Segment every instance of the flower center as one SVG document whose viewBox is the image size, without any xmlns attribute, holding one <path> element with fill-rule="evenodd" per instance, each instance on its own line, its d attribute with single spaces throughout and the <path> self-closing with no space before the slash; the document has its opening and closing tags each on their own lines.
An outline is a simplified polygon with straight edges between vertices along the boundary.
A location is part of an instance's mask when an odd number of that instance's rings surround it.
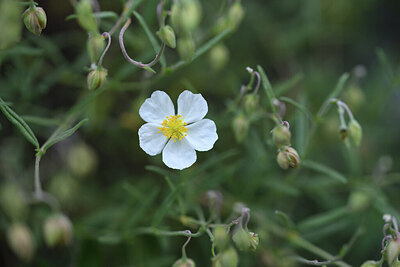
<svg viewBox="0 0 400 267">
<path fill-rule="evenodd" d="M 173 139 L 175 143 L 176 141 L 177 140 L 181 140 L 186 136 L 187 128 L 184 126 L 188 124 L 181 119 L 181 115 L 174 116 L 176 115 L 172 115 L 166 117 L 162 124 L 163 127 L 158 127 L 159 131 L 159 133 L 161 132 L 168 138 L 169 138 Z"/>
</svg>

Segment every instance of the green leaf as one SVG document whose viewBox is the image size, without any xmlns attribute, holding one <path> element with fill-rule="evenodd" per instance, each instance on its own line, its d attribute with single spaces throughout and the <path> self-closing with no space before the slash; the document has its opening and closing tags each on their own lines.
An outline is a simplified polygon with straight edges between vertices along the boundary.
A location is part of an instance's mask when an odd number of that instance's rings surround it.
<svg viewBox="0 0 400 267">
<path fill-rule="evenodd" d="M 41 150 L 44 154 L 46 152 L 48 148 L 49 148 L 53 145 L 63 140 L 64 140 L 76 132 L 84 123 L 88 121 L 88 119 L 84 119 L 81 121 L 72 128 L 69 129 L 61 133 L 53 134 L 46 142 L 42 147 Z"/>
<path fill-rule="evenodd" d="M 178 194 L 182 187 L 180 183 L 178 186 L 179 187 L 171 188 L 171 191 L 160 206 L 155 215 L 153 220 L 152 227 L 157 227 L 162 221 L 162 220 L 166 214 L 171 208 L 172 205 L 175 200 L 179 195 Z"/>
<path fill-rule="evenodd" d="M 40 117 L 27 115 L 23 115 L 25 116 L 20 116 L 27 122 L 28 122 L 41 126 L 55 126 L 60 124 L 61 122 L 60 120 L 56 119 L 52 119 Z"/>
<path fill-rule="evenodd" d="M 24 120 L 17 114 L 0 98 L 0 109 L 10 122 L 16 126 L 29 142 L 33 144 L 36 148 L 39 148 L 39 143 L 36 137 L 33 132 Z"/>
<path fill-rule="evenodd" d="M 113 18 L 118 19 L 119 15 L 114 12 L 110 11 L 103 11 L 101 12 L 92 13 L 95 18 L 103 19 L 104 18 Z M 68 16 L 67 16 L 65 20 L 68 21 L 68 20 L 77 19 L 77 14 L 72 14 Z"/>
<path fill-rule="evenodd" d="M 337 98 L 342 91 L 343 91 L 345 83 L 346 83 L 349 77 L 349 74 L 347 73 L 343 73 L 345 74 L 342 74 L 337 83 L 335 87 L 332 92 L 328 96 L 321 107 L 317 114 L 318 117 L 322 117 L 329 109 L 329 106 L 331 99 L 336 98 Z"/>
<path fill-rule="evenodd" d="M 298 229 L 301 231 L 312 230 L 316 230 L 316 228 L 326 225 L 335 221 L 336 221 L 341 218 L 349 212 L 347 206 L 345 206 L 322 213 L 316 215 L 308 218 L 303 221 L 300 223 L 298 223 Z"/>
<path fill-rule="evenodd" d="M 295 226 L 293 222 L 287 214 L 281 211 L 277 210 L 276 209 L 275 213 L 283 222 L 285 226 L 289 229 L 293 229 Z"/>
<path fill-rule="evenodd" d="M 347 183 L 347 180 L 345 176 L 335 170 L 334 170 L 327 166 L 320 163 L 315 162 L 310 160 L 305 160 L 300 164 L 303 166 L 308 168 L 326 175 L 342 183 Z"/>
<path fill-rule="evenodd" d="M 299 83 L 304 77 L 303 73 L 299 73 L 297 74 L 281 84 L 277 86 L 275 86 L 275 94 L 278 96 L 285 94 L 288 91 L 293 87 Z"/>
<path fill-rule="evenodd" d="M 275 114 L 276 112 L 276 108 L 273 102 L 275 98 L 276 98 L 271 85 L 267 76 L 265 72 L 261 66 L 257 66 L 258 71 L 261 77 L 263 87 L 265 91 L 268 98 L 269 103 L 271 107 L 272 112 Z"/>
<path fill-rule="evenodd" d="M 288 103 L 292 105 L 296 108 L 298 109 L 303 113 L 312 121 L 313 121 L 313 117 L 309 110 L 303 105 L 290 98 L 282 96 L 283 97 L 279 97 L 279 101 L 280 100 L 284 102 Z"/>
</svg>

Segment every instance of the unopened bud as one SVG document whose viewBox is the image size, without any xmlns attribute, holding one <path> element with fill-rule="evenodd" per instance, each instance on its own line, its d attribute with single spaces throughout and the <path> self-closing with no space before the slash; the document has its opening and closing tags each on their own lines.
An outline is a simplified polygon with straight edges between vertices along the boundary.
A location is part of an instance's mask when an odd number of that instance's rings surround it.
<svg viewBox="0 0 400 267">
<path fill-rule="evenodd" d="M 176 40 L 174 30 L 168 24 L 167 26 L 163 26 L 157 33 L 158 37 L 168 46 L 172 48 L 175 48 L 176 46 Z"/>
<path fill-rule="evenodd" d="M 194 267 L 196 266 L 193 260 L 189 258 L 185 258 L 187 259 L 180 259 L 175 262 L 172 266 L 173 267 Z"/>
<path fill-rule="evenodd" d="M 369 204 L 370 202 L 370 197 L 366 192 L 358 190 L 351 193 L 349 199 L 349 207 L 351 210 L 358 211 L 364 210 Z"/>
<path fill-rule="evenodd" d="M 171 22 L 174 28 L 180 33 L 185 34 L 191 32 L 196 29 L 200 21 L 201 17 L 201 6 L 199 0 L 179 0 L 174 2 L 171 11 Z"/>
<path fill-rule="evenodd" d="M 69 218 L 64 215 L 60 214 L 56 214 L 51 216 L 47 218 L 44 224 L 43 229 L 44 236 L 47 246 L 52 247 L 59 245 L 63 246 L 67 246 L 71 244 L 73 228 Z"/>
<path fill-rule="evenodd" d="M 82 0 L 76 5 L 76 9 L 77 17 L 79 23 L 87 32 L 92 33 L 96 33 L 98 32 L 97 25 L 96 21 L 94 17 L 92 7 L 91 0 Z"/>
<path fill-rule="evenodd" d="M 233 121 L 232 126 L 234 134 L 236 139 L 239 143 L 243 141 L 247 134 L 249 126 L 249 122 L 247 118 L 242 114 L 239 114 Z"/>
<path fill-rule="evenodd" d="M 212 267 L 236 267 L 238 263 L 238 255 L 235 249 L 231 247 L 231 248 L 228 249 L 220 253 L 213 258 L 212 263 Z"/>
<path fill-rule="evenodd" d="M 259 238 L 258 234 L 251 232 L 249 232 L 250 236 L 251 236 L 250 241 L 250 250 L 255 251 L 257 248 L 259 244 Z"/>
<path fill-rule="evenodd" d="M 214 241 L 217 248 L 221 251 L 225 250 L 229 245 L 230 242 L 229 237 L 227 230 L 227 228 L 222 226 L 219 226 L 215 228 L 213 233 L 214 235 Z"/>
<path fill-rule="evenodd" d="M 107 74 L 107 70 L 103 68 L 98 68 L 94 70 L 93 70 L 88 74 L 87 79 L 88 89 L 91 90 L 95 90 L 101 87 L 104 82 L 105 82 Z"/>
<path fill-rule="evenodd" d="M 240 1 L 236 1 L 230 8 L 229 12 L 228 13 L 228 23 L 230 27 L 234 28 L 234 29 L 238 27 L 244 15 L 244 11 Z"/>
<path fill-rule="evenodd" d="M 40 35 L 42 31 L 46 26 L 47 22 L 47 19 L 45 11 L 40 7 L 30 7 L 24 12 L 23 17 L 25 25 L 28 30 L 36 35 Z"/>
<path fill-rule="evenodd" d="M 20 223 L 16 223 L 9 228 L 7 232 L 7 237 L 8 243 L 10 247 L 17 256 L 22 260 L 26 262 L 30 262 L 34 253 L 34 244 L 32 234 L 30 230 L 25 225 Z"/>
<path fill-rule="evenodd" d="M 96 64 L 98 61 L 105 48 L 106 42 L 105 44 L 105 40 L 103 36 L 97 33 L 93 34 L 89 34 L 89 36 L 87 44 L 87 48 L 91 62 L 92 63 Z"/>
<path fill-rule="evenodd" d="M 356 146 L 359 146 L 361 142 L 362 138 L 362 129 L 359 123 L 354 119 L 352 119 L 349 123 L 349 135 L 351 139 Z"/>
<path fill-rule="evenodd" d="M 21 189 L 15 184 L 10 183 L 1 187 L 0 196 L 0 203 L 1 207 L 5 214 L 9 216 L 10 219 L 14 220 L 18 220 L 24 218 L 28 211 L 27 200 Z"/>
<path fill-rule="evenodd" d="M 380 263 L 372 260 L 370 260 L 365 262 L 360 266 L 363 267 L 379 267 L 380 265 Z"/>
<path fill-rule="evenodd" d="M 288 127 L 284 125 L 277 125 L 272 131 L 272 138 L 275 145 L 276 146 L 279 148 L 283 146 L 288 146 L 290 145 L 291 133 Z"/>
<path fill-rule="evenodd" d="M 225 67 L 229 59 L 229 52 L 228 48 L 224 45 L 220 44 L 215 46 L 210 50 L 209 57 L 210 64 L 214 71 L 218 71 Z"/>
<path fill-rule="evenodd" d="M 255 250 L 258 246 L 259 242 L 259 238 L 258 235 L 252 232 L 247 231 L 241 227 L 233 234 L 232 238 L 236 246 L 239 250 L 246 251 L 250 249 L 251 250 Z"/>
<path fill-rule="evenodd" d="M 244 96 L 243 103 L 245 112 L 249 115 L 252 115 L 257 109 L 259 101 L 259 97 L 257 94 L 251 93 L 252 94 L 247 94 Z M 290 140 L 290 137 L 289 138 Z"/>
<path fill-rule="evenodd" d="M 395 240 L 391 240 L 384 253 L 385 257 L 386 260 L 389 266 L 395 266 L 393 265 L 398 259 L 398 257 L 400 253 L 400 241 L 399 239 Z"/>
<path fill-rule="evenodd" d="M 300 161 L 300 158 L 296 150 L 291 147 L 286 147 L 278 153 L 277 158 L 277 162 L 280 167 L 285 170 L 289 168 L 295 168 L 299 165 Z"/>
<path fill-rule="evenodd" d="M 195 51 L 195 46 L 194 42 L 192 38 L 188 36 L 178 39 L 177 47 L 180 58 L 185 61 L 191 61 Z"/>
</svg>

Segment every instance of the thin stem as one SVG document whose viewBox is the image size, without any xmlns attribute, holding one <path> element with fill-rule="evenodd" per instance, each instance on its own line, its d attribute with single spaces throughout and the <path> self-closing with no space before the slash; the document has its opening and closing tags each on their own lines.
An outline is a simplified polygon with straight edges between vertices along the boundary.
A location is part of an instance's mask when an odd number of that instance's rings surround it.
<svg viewBox="0 0 400 267">
<path fill-rule="evenodd" d="M 339 105 L 343 107 L 346 111 L 351 121 L 352 120 L 354 119 L 354 117 L 351 111 L 347 105 L 343 102 L 339 100 L 337 101 L 337 105 Z"/>
<path fill-rule="evenodd" d="M 191 231 L 189 230 L 184 231 L 189 235 L 187 240 L 182 247 L 182 258 L 184 262 L 187 258 L 186 253 L 186 247 L 189 242 L 190 242 L 191 238 L 190 233 L 191 235 Z"/>
<path fill-rule="evenodd" d="M 149 63 L 145 64 L 141 62 L 136 61 L 129 57 L 129 56 L 126 51 L 123 41 L 123 36 L 126 30 L 129 26 L 131 22 L 131 20 L 132 19 L 128 18 L 125 24 L 122 28 L 120 32 L 119 39 L 120 46 L 123 54 L 126 60 L 132 64 L 133 64 L 141 68 L 149 68 L 158 62 L 163 52 L 165 47 L 165 43 L 163 42 L 162 42 L 160 50 L 154 59 Z"/>
<path fill-rule="evenodd" d="M 115 31 L 119 28 L 123 20 L 127 18 L 129 14 L 132 10 L 134 6 L 133 7 L 134 0 L 129 0 L 126 4 L 124 8 L 124 10 L 114 26 L 112 27 L 110 31 L 109 30 L 110 35 L 113 35 Z"/>
<path fill-rule="evenodd" d="M 102 35 L 103 37 L 107 37 L 108 39 L 108 43 L 102 54 L 99 59 L 98 62 L 97 66 L 102 66 L 103 59 L 109 48 L 111 44 L 111 36 L 108 32 L 104 32 Z"/>
<path fill-rule="evenodd" d="M 206 228 L 201 227 L 198 231 L 197 233 L 189 233 L 186 231 L 174 231 L 160 230 L 155 228 L 149 227 L 145 227 L 136 229 L 137 234 L 150 234 L 164 236 L 175 236 L 198 237 L 202 235 L 204 233 L 205 229 Z"/>
<path fill-rule="evenodd" d="M 43 194 L 43 193 L 40 180 L 39 166 L 40 164 L 41 156 L 36 156 L 35 163 L 35 170 L 34 174 L 35 182 L 35 191 L 34 195 L 38 198 L 41 198 Z"/>
<path fill-rule="evenodd" d="M 316 260 L 308 260 L 298 256 L 294 257 L 293 258 L 301 263 L 308 264 L 306 265 L 322 266 L 326 265 L 331 264 L 338 261 L 338 259 L 336 259 L 325 261 L 321 261 L 323 262 Z"/>
</svg>

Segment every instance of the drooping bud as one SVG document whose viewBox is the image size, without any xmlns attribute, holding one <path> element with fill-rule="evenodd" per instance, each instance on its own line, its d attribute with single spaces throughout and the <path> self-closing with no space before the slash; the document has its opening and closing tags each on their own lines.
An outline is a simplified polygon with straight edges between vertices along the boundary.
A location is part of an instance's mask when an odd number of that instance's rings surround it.
<svg viewBox="0 0 400 267">
<path fill-rule="evenodd" d="M 36 35 L 40 35 L 42 31 L 46 26 L 47 22 L 47 19 L 45 11 L 40 7 L 34 7 L 34 6 L 29 8 L 24 12 L 23 17 L 25 25 L 28 30 Z"/>
<path fill-rule="evenodd" d="M 214 240 L 215 244 L 219 251 L 223 251 L 227 248 L 228 248 L 230 242 L 229 237 L 227 230 L 227 228 L 222 226 L 219 226 L 215 228 L 213 233 L 214 235 Z"/>
<path fill-rule="evenodd" d="M 369 260 L 365 262 L 360 266 L 363 267 L 379 267 L 380 265 L 380 263 L 372 260 Z"/>
<path fill-rule="evenodd" d="M 164 26 L 157 32 L 158 37 L 168 46 L 172 48 L 175 48 L 176 46 L 176 40 L 174 30 L 168 25 Z"/>
<path fill-rule="evenodd" d="M 21 26 L 22 23 L 20 15 L 22 11 L 22 6 L 19 2 L 12 0 L 2 0 L 0 3 L 0 25 L 7 25 L 1 27 L 0 50 L 8 48 L 14 44 L 20 39 L 21 31 L 22 27 Z"/>
<path fill-rule="evenodd" d="M 185 61 L 191 61 L 195 51 L 195 46 L 194 42 L 192 38 L 188 36 L 186 36 L 179 39 L 178 38 L 177 48 L 180 58 Z"/>
<path fill-rule="evenodd" d="M 249 122 L 247 118 L 242 114 L 240 114 L 234 118 L 232 125 L 233 131 L 236 139 L 239 143 L 243 141 L 247 134 L 249 126 Z"/>
<path fill-rule="evenodd" d="M 226 65 L 229 59 L 229 52 L 228 48 L 224 45 L 222 44 L 218 44 L 211 49 L 209 55 L 209 59 L 211 67 L 214 71 L 218 71 L 224 68 Z"/>
<path fill-rule="evenodd" d="M 289 146 L 286 147 L 278 153 L 277 158 L 277 162 L 280 167 L 285 170 L 289 168 L 295 168 L 299 165 L 300 161 L 300 158 L 296 150 L 291 147 L 287 147 Z"/>
<path fill-rule="evenodd" d="M 47 218 L 44 224 L 43 229 L 44 236 L 47 246 L 52 247 L 59 245 L 63 246 L 67 246 L 71 244 L 72 239 L 73 231 L 72 223 L 70 222 L 69 218 L 64 215 L 60 214 L 56 214 L 51 216 Z"/>
<path fill-rule="evenodd" d="M 279 148 L 283 146 L 288 146 L 290 145 L 291 133 L 288 127 L 284 125 L 277 125 L 272 131 L 272 138 L 275 145 Z"/>
<path fill-rule="evenodd" d="M 217 255 L 212 260 L 212 267 L 236 267 L 238 263 L 238 255 L 235 249 L 231 247 L 230 248 L 222 252 Z"/>
<path fill-rule="evenodd" d="M 7 231 L 7 237 L 8 243 L 10 247 L 17 256 L 22 260 L 26 262 L 30 262 L 34 253 L 34 243 L 32 234 L 30 230 L 25 225 L 20 223 L 17 223 L 12 225 Z"/>
<path fill-rule="evenodd" d="M 103 36 L 97 33 L 95 34 L 89 34 L 89 36 L 87 44 L 87 48 L 91 62 L 92 63 L 97 64 L 98 61 L 105 48 L 106 45 L 105 40 Z"/>
<path fill-rule="evenodd" d="M 250 115 L 254 114 L 254 113 L 257 109 L 259 101 L 259 95 L 252 93 L 251 94 L 247 94 L 244 96 L 243 103 L 244 109 L 247 114 Z M 289 140 L 290 142 L 290 138 L 289 136 Z"/>
<path fill-rule="evenodd" d="M 349 135 L 351 139 L 356 146 L 359 146 L 361 142 L 362 138 L 362 129 L 359 123 L 354 119 L 351 119 L 349 123 Z"/>
<path fill-rule="evenodd" d="M 0 194 L 0 203 L 1 207 L 4 212 L 10 219 L 15 220 L 19 220 L 24 218 L 28 211 L 27 200 L 25 196 L 19 187 L 14 184 L 10 183 L 1 187 Z"/>
<path fill-rule="evenodd" d="M 187 259 L 180 259 L 175 262 L 172 266 L 173 267 L 194 267 L 196 266 L 193 260 L 189 258 L 185 258 Z"/>
<path fill-rule="evenodd" d="M 88 89 L 91 90 L 95 90 L 101 87 L 104 82 L 105 82 L 107 75 L 107 70 L 103 68 L 98 68 L 94 70 L 93 70 L 88 74 L 87 79 Z"/>
<path fill-rule="evenodd" d="M 179 33 L 184 34 L 190 33 L 196 29 L 201 19 L 201 6 L 199 0 L 179 0 L 174 2 L 172 6 L 171 13 L 171 22 L 173 26 Z"/>
<path fill-rule="evenodd" d="M 246 231 L 243 227 L 239 226 L 241 227 L 233 234 L 232 238 L 237 248 L 242 251 L 255 250 L 257 249 L 259 243 L 259 239 L 258 235 L 252 232 Z"/>
<path fill-rule="evenodd" d="M 79 23 L 87 32 L 92 33 L 97 33 L 98 31 L 97 24 L 93 14 L 92 5 L 90 0 L 82 0 L 77 3 L 76 8 L 77 18 Z"/>
<path fill-rule="evenodd" d="M 398 257 L 400 253 L 400 240 L 398 239 L 396 240 L 391 240 L 389 244 L 386 248 L 385 253 L 384 251 L 385 258 L 389 266 L 393 266 L 394 262 L 398 260 Z"/>
</svg>

